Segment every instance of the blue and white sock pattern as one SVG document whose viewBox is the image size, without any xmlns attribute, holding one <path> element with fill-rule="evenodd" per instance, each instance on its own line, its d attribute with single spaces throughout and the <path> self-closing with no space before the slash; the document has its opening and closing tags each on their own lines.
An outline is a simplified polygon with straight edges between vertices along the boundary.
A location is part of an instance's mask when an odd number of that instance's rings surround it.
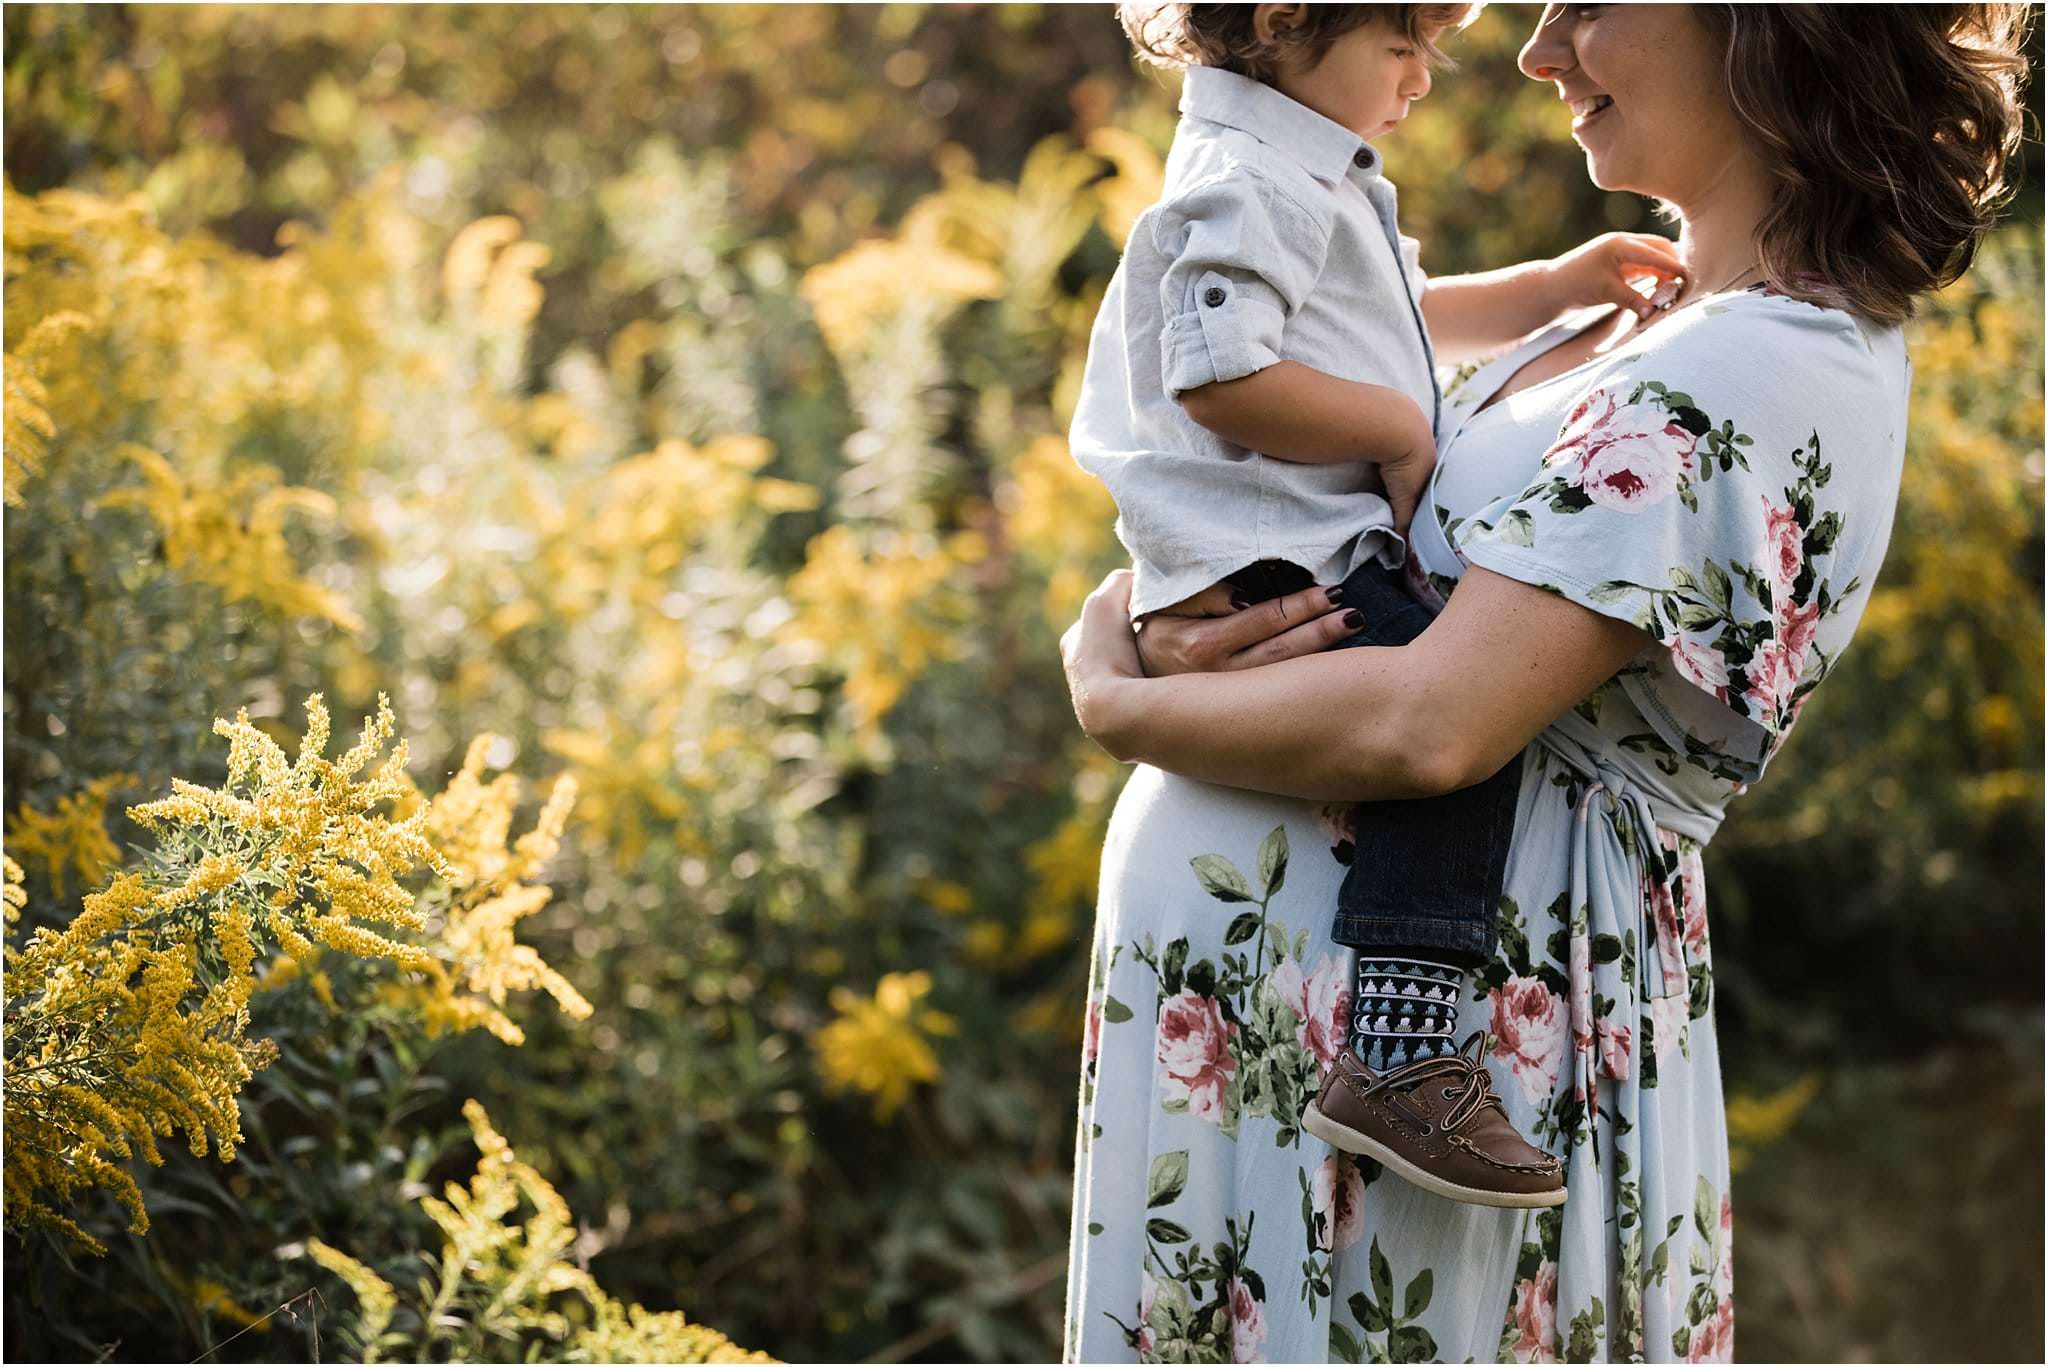
<svg viewBox="0 0 2048 1367">
<path fill-rule="evenodd" d="M 1423 1059 L 1456 1053 L 1453 1036 L 1466 971 L 1450 965 L 1407 957 L 1361 957 L 1357 961 L 1352 1002 L 1351 1050 L 1374 1072 L 1383 1072 Z"/>
</svg>

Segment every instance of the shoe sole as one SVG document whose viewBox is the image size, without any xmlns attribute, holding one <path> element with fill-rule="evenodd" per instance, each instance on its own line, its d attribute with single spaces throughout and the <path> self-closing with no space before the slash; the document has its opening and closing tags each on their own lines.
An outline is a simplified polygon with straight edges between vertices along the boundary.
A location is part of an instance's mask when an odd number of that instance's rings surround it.
<svg viewBox="0 0 2048 1367">
<path fill-rule="evenodd" d="M 1302 1115 L 1302 1129 L 1342 1150 L 1370 1157 L 1416 1186 L 1437 1195 L 1459 1202 L 1499 1208 L 1525 1209 L 1553 1207 L 1565 1203 L 1567 1188 L 1538 1192 L 1501 1192 L 1469 1187 L 1437 1177 L 1364 1134 L 1325 1116 L 1312 1101 Z"/>
</svg>

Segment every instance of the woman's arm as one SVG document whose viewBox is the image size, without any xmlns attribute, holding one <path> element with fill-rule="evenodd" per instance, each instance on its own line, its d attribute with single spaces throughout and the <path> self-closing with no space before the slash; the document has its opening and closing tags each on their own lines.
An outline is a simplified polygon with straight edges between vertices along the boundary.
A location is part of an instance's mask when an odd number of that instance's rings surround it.
<svg viewBox="0 0 2048 1367">
<path fill-rule="evenodd" d="M 1493 354 L 1572 308 L 1604 303 L 1619 304 L 1644 317 L 1651 307 L 1630 282 L 1644 278 L 1683 278 L 1683 267 L 1671 240 L 1652 234 L 1609 233 L 1553 260 L 1530 262 L 1489 272 L 1429 279 L 1423 297 L 1423 312 L 1439 360 L 1455 362 Z"/>
<path fill-rule="evenodd" d="M 1511 578 L 1472 566 L 1436 621 L 1408 647 L 1324 650 L 1353 630 L 1319 587 L 1218 618 L 1148 617 L 1145 630 L 1171 636 L 1161 647 L 1180 663 L 1220 671 L 1145 678 L 1126 615 L 1129 572 L 1116 571 L 1091 596 L 1061 644 L 1082 729 L 1122 761 L 1146 762 L 1190 778 L 1326 802 L 1431 796 L 1481 781 L 1511 759 L 1541 730 L 1653 642 L 1647 632 Z"/>
</svg>

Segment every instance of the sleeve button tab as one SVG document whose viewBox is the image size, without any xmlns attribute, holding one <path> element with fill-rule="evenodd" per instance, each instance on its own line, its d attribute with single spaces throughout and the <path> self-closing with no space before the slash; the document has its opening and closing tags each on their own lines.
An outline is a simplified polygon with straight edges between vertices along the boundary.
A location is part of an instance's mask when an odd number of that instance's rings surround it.
<svg viewBox="0 0 2048 1367">
<path fill-rule="evenodd" d="M 1225 290 L 1219 287 L 1209 287 L 1203 297 L 1204 303 L 1210 307 L 1217 307 L 1224 303 L 1227 297 Z"/>
</svg>

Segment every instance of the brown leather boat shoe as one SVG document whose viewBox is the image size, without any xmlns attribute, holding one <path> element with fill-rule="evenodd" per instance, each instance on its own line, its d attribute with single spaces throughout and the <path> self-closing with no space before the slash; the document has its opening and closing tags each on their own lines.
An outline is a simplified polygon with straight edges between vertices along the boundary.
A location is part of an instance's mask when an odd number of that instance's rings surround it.
<svg viewBox="0 0 2048 1367">
<path fill-rule="evenodd" d="M 1567 1200 L 1563 1166 L 1557 1158 L 1529 1143 L 1515 1130 L 1481 1060 L 1485 1036 L 1481 1031 L 1457 1054 L 1422 1060 L 1377 1075 L 1348 1048 L 1339 1054 L 1320 1093 L 1305 1108 L 1301 1127 L 1337 1148 L 1372 1158 L 1421 1188 L 1453 1200 L 1495 1207 L 1522 1208 L 1557 1206 Z"/>
</svg>

